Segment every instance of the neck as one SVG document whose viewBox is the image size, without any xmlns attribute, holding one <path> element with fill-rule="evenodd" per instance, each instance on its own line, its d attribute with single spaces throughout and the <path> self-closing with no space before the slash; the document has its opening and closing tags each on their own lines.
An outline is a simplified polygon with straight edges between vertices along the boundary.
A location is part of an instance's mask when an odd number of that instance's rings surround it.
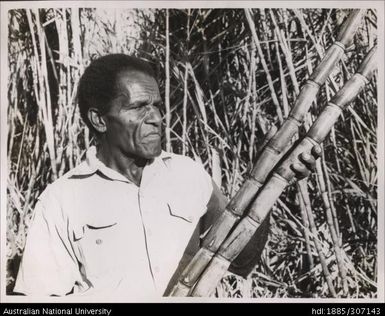
<svg viewBox="0 0 385 316">
<path fill-rule="evenodd" d="M 128 156 L 123 153 L 117 149 L 110 146 L 102 142 L 102 143 L 97 146 L 97 158 L 101 161 L 108 167 L 118 172 L 124 176 L 129 180 L 139 186 L 141 182 L 143 170 L 148 160 L 132 156 Z"/>
</svg>

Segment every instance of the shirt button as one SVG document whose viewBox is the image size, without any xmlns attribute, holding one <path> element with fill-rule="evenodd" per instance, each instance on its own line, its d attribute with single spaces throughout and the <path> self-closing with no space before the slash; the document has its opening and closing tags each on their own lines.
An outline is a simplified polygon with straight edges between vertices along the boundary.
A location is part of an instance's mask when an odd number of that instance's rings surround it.
<svg viewBox="0 0 385 316">
<path fill-rule="evenodd" d="M 98 245 L 102 244 L 103 240 L 102 242 L 102 239 L 96 239 L 96 244 Z"/>
</svg>

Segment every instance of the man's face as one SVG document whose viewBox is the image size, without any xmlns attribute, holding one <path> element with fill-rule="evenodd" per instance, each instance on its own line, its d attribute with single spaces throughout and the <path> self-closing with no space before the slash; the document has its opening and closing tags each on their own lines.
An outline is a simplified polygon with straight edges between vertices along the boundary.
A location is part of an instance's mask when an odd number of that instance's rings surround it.
<svg viewBox="0 0 385 316">
<path fill-rule="evenodd" d="M 135 71 L 124 71 L 118 76 L 117 83 L 117 94 L 115 98 L 112 102 L 108 113 L 104 115 L 107 127 L 106 134 L 107 140 L 111 146 L 117 148 L 125 155 L 130 157 L 139 158 L 151 159 L 160 155 L 161 151 L 161 116 L 158 108 L 161 103 L 161 99 L 157 83 L 154 78 L 146 74 Z"/>
</svg>

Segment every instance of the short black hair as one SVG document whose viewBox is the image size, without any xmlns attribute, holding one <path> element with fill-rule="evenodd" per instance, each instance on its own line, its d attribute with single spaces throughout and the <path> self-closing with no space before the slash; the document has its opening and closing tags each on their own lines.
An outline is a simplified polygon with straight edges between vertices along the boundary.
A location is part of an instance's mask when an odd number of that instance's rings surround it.
<svg viewBox="0 0 385 316">
<path fill-rule="evenodd" d="M 79 81 L 77 92 L 77 100 L 81 117 L 91 131 L 95 132 L 95 130 L 89 121 L 87 112 L 91 107 L 95 107 L 103 114 L 108 112 L 110 101 L 116 96 L 117 88 L 116 82 L 119 74 L 123 71 L 129 70 L 141 72 L 155 78 L 155 75 L 149 63 L 145 61 L 135 57 L 123 54 L 110 54 L 98 58 L 92 61 L 88 67 L 85 70 Z"/>
</svg>

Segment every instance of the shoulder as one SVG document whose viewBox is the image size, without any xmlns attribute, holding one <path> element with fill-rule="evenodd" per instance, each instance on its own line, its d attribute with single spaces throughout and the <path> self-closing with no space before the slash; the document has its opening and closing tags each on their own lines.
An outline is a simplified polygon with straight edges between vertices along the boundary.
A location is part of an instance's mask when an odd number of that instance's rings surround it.
<svg viewBox="0 0 385 316">
<path fill-rule="evenodd" d="M 69 199 L 71 193 L 74 188 L 74 182 L 76 179 L 72 176 L 81 174 L 85 167 L 85 162 L 82 162 L 77 166 L 64 174 L 52 182 L 48 184 L 40 195 L 38 199 L 43 205 L 48 204 L 52 205 L 53 204 L 60 204 L 64 201 Z"/>
<path fill-rule="evenodd" d="M 179 209 L 188 214 L 200 217 L 206 210 L 207 204 L 211 196 L 213 189 L 211 177 L 205 169 L 202 163 L 194 160 L 189 157 L 181 155 L 168 153 L 162 153 L 161 157 L 166 168 L 165 180 L 167 184 L 167 189 L 170 193 L 170 199 L 175 205 L 175 209 Z"/>
</svg>

